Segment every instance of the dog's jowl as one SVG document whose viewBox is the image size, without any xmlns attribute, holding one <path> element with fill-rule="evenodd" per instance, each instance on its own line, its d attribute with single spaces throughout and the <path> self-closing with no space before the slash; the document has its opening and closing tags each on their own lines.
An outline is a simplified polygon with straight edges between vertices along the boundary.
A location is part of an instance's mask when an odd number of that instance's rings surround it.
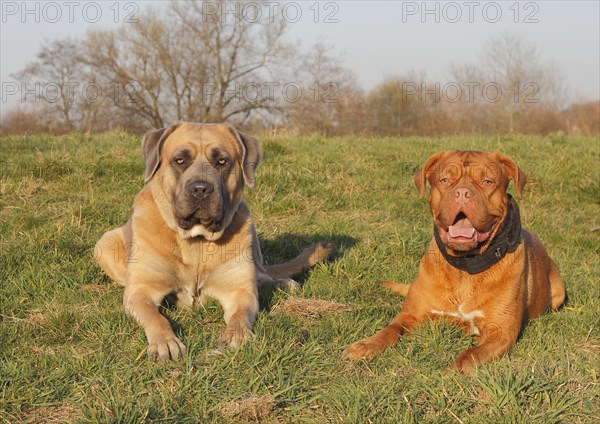
<svg viewBox="0 0 600 424">
<path fill-rule="evenodd" d="M 178 359 L 184 355 L 185 347 L 174 333 L 168 321 L 158 310 L 165 298 L 174 299 L 180 304 L 190 305 L 211 296 L 222 305 L 227 326 L 220 338 L 220 345 L 235 348 L 249 334 L 258 312 L 258 289 L 260 285 L 276 284 L 279 279 L 290 285 L 289 278 L 328 256 L 331 246 L 327 243 L 311 246 L 291 262 L 269 266 L 264 265 L 249 208 L 242 198 L 244 186 L 254 187 L 255 171 L 262 157 L 261 144 L 256 140 L 227 125 L 181 123 L 170 127 L 149 132 L 143 137 L 142 146 L 145 164 L 145 185 L 135 198 L 132 216 L 124 226 L 108 232 L 97 243 L 97 252 L 109 252 L 117 247 L 121 260 L 114 262 L 114 255 L 100 254 L 98 263 L 110 278 L 125 287 L 124 304 L 127 311 L 144 328 L 148 341 L 148 355 L 155 360 Z"/>
<path fill-rule="evenodd" d="M 527 177 L 509 158 L 497 153 L 466 151 L 443 151 L 429 158 L 415 176 L 415 183 L 421 197 L 425 197 L 427 181 L 430 185 L 429 204 L 433 219 L 434 236 L 420 264 L 417 276 L 410 286 L 386 282 L 387 286 L 406 296 L 401 312 L 389 325 L 374 335 L 354 343 L 345 350 L 345 355 L 353 359 L 369 358 L 396 343 L 401 335 L 411 331 L 420 322 L 441 317 L 455 321 L 466 331 L 478 336 L 480 344 L 461 353 L 450 368 L 467 373 L 472 371 L 480 364 L 503 355 L 513 346 L 526 323 L 549 309 L 555 310 L 564 302 L 565 290 L 562 278 L 538 237 L 522 228 L 518 205 L 507 192 L 508 182 L 513 179 L 516 197 L 520 197 Z"/>
</svg>

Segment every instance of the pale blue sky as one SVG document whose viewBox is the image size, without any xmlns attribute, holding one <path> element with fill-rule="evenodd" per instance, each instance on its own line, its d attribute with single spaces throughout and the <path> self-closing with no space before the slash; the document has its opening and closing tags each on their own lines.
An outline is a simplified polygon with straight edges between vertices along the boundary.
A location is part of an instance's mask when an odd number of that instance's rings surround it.
<svg viewBox="0 0 600 424">
<path fill-rule="evenodd" d="M 353 71 L 362 87 L 368 89 L 383 81 L 386 77 L 410 72 L 425 73 L 428 80 L 444 82 L 450 79 L 451 64 L 475 63 L 489 38 L 509 31 L 538 47 L 543 62 L 553 61 L 562 73 L 570 100 L 594 100 L 600 98 L 600 1 L 544 1 L 526 2 L 506 1 L 441 2 L 433 1 L 321 1 L 273 2 L 273 10 L 280 14 L 285 3 L 292 3 L 285 10 L 289 25 L 288 36 L 299 41 L 307 49 L 319 39 L 334 47 L 333 56 L 343 56 L 345 66 Z M 16 72 L 33 59 L 43 40 L 68 36 L 82 37 L 89 28 L 111 28 L 122 24 L 128 12 L 134 12 L 137 4 L 142 11 L 150 3 L 158 6 L 159 2 L 72 1 L 27 2 L 23 11 L 23 1 L 2 1 L 0 23 L 0 78 L 3 83 L 13 81 L 9 74 Z M 14 99 L 10 97 L 0 106 L 14 105 Z M 430 12 L 423 15 L 423 4 Z M 270 9 L 265 7 L 261 13 L 270 13 Z"/>
</svg>

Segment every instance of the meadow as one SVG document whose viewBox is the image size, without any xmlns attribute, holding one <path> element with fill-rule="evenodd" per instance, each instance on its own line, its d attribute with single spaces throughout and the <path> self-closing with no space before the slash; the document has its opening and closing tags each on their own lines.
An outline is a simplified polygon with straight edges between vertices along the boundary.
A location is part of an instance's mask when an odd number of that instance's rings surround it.
<svg viewBox="0 0 600 424">
<path fill-rule="evenodd" d="M 293 257 L 312 241 L 331 240 L 337 245 L 332 258 L 297 278 L 303 286 L 294 293 L 277 292 L 263 295 L 254 338 L 237 350 L 214 353 L 219 335 L 225 327 L 220 306 L 214 301 L 203 307 L 164 310 L 189 350 L 183 361 L 159 364 L 147 360 L 145 333 L 123 310 L 122 289 L 104 277 L 94 259 L 93 246 L 105 230 L 124 224 L 130 214 L 133 198 L 144 182 L 139 138 L 119 131 L 100 135 L 28 136 L 0 138 L 0 423 L 88 422 L 227 423 L 259 421 L 269 423 L 591 423 L 600 421 L 599 359 L 600 275 L 600 139 L 556 136 L 472 136 L 443 138 L 262 138 L 266 157 L 257 172 L 257 186 L 244 194 L 252 210 L 266 262 L 275 263 Z M 481 367 L 475 376 L 442 373 L 447 365 L 476 341 L 446 321 L 430 322 L 375 359 L 353 363 L 341 357 L 345 346 L 382 328 L 399 310 L 402 299 L 378 283 L 383 279 L 410 283 L 433 232 L 427 201 L 418 198 L 412 175 L 429 155 L 445 148 L 497 150 L 511 157 L 530 177 L 519 202 L 523 225 L 539 235 L 564 277 L 569 297 L 566 306 L 531 322 L 508 355 Z"/>
</svg>

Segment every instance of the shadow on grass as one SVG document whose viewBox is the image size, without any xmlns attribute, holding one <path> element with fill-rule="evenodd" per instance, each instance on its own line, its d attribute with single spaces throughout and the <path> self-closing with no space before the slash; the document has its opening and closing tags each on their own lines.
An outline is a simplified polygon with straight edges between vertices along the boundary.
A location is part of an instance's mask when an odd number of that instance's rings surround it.
<svg viewBox="0 0 600 424">
<path fill-rule="evenodd" d="M 334 246 L 334 250 L 326 261 L 334 261 L 343 256 L 345 252 L 357 244 L 358 240 L 353 237 L 345 235 L 333 235 L 335 236 L 320 234 L 304 235 L 285 233 L 278 236 L 274 239 L 265 239 L 259 236 L 259 240 L 265 264 L 269 265 L 286 262 L 294 258 L 307 248 L 313 244 L 321 242 L 331 242 Z"/>
<path fill-rule="evenodd" d="M 272 240 L 259 239 L 263 255 L 263 259 L 267 265 L 282 263 L 293 259 L 305 249 L 313 244 L 323 242 L 329 242 L 333 244 L 333 249 L 330 255 L 324 262 L 332 262 L 340 258 L 359 241 L 356 238 L 344 235 L 329 236 L 320 234 L 308 235 L 302 235 L 285 233 Z M 176 335 L 185 343 L 185 333 L 182 325 L 175 320 L 170 316 L 170 312 L 177 308 L 177 295 L 174 293 L 170 293 L 164 298 L 160 308 L 160 312 L 169 322 Z M 272 300 L 278 289 L 273 287 L 263 288 L 259 291 L 259 301 L 260 309 L 264 311 L 270 311 L 272 304 Z M 305 270 L 300 274 L 293 276 L 295 281 L 302 285 L 305 283 L 309 276 L 310 270 Z"/>
<path fill-rule="evenodd" d="M 264 263 L 268 265 L 283 263 L 292 260 L 305 249 L 316 243 L 325 242 L 329 242 L 333 244 L 333 249 L 330 255 L 324 262 L 333 262 L 344 256 L 345 252 L 357 244 L 358 240 L 353 237 L 345 235 L 325 235 L 321 234 L 305 235 L 285 233 L 273 239 L 264 239 L 259 237 Z M 262 288 L 259 293 L 260 310 L 270 310 L 272 299 L 277 289 L 273 287 L 268 288 Z M 292 276 L 295 281 L 302 286 L 308 278 L 311 270 L 305 270 L 300 274 Z"/>
</svg>

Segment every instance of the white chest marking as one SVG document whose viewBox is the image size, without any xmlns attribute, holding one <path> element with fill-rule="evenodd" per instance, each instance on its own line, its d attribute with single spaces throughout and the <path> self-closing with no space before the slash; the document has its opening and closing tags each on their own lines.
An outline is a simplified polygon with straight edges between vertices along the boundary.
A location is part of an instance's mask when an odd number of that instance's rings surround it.
<svg viewBox="0 0 600 424">
<path fill-rule="evenodd" d="M 472 334 L 479 335 L 480 333 L 479 329 L 474 321 L 477 318 L 484 318 L 484 313 L 480 310 L 473 310 L 469 312 L 465 312 L 463 309 L 463 305 L 459 305 L 456 311 L 446 312 L 448 311 L 435 310 L 434 308 L 430 313 L 442 316 L 447 316 L 455 318 L 470 324 L 470 330 Z"/>
<path fill-rule="evenodd" d="M 201 236 L 205 238 L 206 240 L 211 241 L 215 241 L 221 238 L 225 230 L 226 229 L 216 232 L 212 232 L 206 229 L 202 225 L 198 224 L 188 230 L 184 230 L 180 228 L 178 230 L 181 238 L 186 239 L 193 238 Z"/>
</svg>

